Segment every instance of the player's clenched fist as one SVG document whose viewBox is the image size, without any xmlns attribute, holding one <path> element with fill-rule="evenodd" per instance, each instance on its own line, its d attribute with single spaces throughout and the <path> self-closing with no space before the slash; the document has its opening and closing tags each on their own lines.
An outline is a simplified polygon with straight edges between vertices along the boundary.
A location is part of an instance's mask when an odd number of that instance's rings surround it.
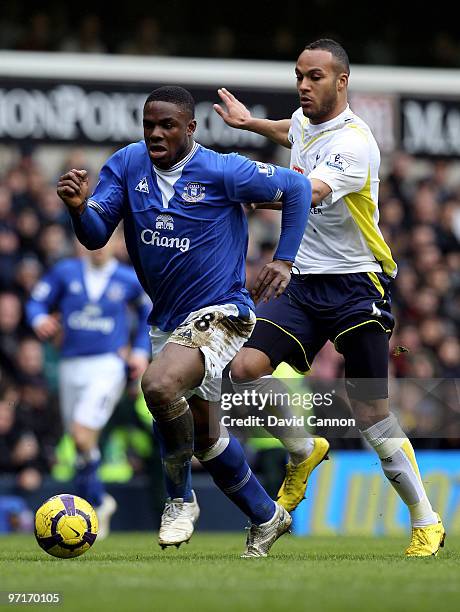
<svg viewBox="0 0 460 612">
<path fill-rule="evenodd" d="M 61 176 L 57 186 L 57 194 L 69 208 L 76 212 L 80 213 L 84 211 L 85 203 L 88 193 L 88 174 L 86 170 L 79 170 L 73 169 Z"/>
</svg>

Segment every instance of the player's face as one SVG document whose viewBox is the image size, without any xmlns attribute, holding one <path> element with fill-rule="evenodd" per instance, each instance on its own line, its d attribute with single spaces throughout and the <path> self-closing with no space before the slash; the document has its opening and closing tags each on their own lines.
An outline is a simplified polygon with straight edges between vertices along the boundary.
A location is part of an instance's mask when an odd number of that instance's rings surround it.
<svg viewBox="0 0 460 612">
<path fill-rule="evenodd" d="M 185 109 L 170 102 L 156 101 L 145 104 L 143 117 L 144 137 L 151 161 L 160 168 L 168 169 L 187 155 L 193 144 L 193 134 L 196 128 L 196 123 Z"/>
<path fill-rule="evenodd" d="M 92 264 L 97 267 L 100 267 L 107 263 L 112 256 L 112 248 L 108 243 L 104 248 L 92 251 L 89 251 L 89 258 Z"/>
<path fill-rule="evenodd" d="M 314 124 L 322 123 L 331 119 L 344 110 L 346 103 L 346 88 L 348 81 L 348 74 L 339 72 L 335 59 L 329 51 L 317 49 L 303 51 L 299 57 L 295 69 L 300 103 L 304 114 Z"/>
</svg>

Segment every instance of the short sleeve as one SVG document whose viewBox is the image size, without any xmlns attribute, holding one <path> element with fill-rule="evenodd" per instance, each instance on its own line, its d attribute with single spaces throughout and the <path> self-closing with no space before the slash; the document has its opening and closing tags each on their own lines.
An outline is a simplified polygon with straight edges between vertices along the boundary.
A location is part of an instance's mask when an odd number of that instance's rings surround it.
<svg viewBox="0 0 460 612">
<path fill-rule="evenodd" d="M 365 135 L 351 132 L 331 143 L 325 157 L 317 167 L 308 175 L 310 179 L 318 179 L 327 184 L 332 189 L 328 200 L 332 203 L 350 193 L 359 192 L 364 186 L 369 175 L 370 161 L 369 145 Z"/>
</svg>

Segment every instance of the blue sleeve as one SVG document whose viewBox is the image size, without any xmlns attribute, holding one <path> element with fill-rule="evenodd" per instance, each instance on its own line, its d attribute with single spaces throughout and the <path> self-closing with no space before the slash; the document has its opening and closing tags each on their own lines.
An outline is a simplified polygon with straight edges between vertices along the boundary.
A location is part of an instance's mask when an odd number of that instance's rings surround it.
<svg viewBox="0 0 460 612">
<path fill-rule="evenodd" d="M 123 205 L 125 196 L 124 177 L 124 150 L 122 149 L 111 156 L 101 170 L 99 180 L 93 193 L 87 201 L 87 207 L 81 215 L 72 214 L 72 223 L 77 237 L 84 246 L 91 250 L 102 248 L 106 244 L 122 217 Z"/>
<path fill-rule="evenodd" d="M 62 293 L 63 286 L 58 269 L 54 267 L 45 274 L 34 287 L 32 291 L 31 296 L 27 302 L 25 308 L 26 317 L 29 324 L 32 328 L 35 319 L 41 315 L 48 315 L 56 305 Z"/>
<path fill-rule="evenodd" d="M 279 260 L 294 261 L 301 243 L 309 217 L 309 213 L 311 205 L 311 197 L 312 193 L 309 179 L 298 173 L 289 169 L 283 168 L 278 168 L 278 172 L 284 177 L 284 185 L 283 195 L 281 199 L 283 203 L 282 209 L 281 232 L 279 243 L 273 258 L 275 260 Z"/>
<path fill-rule="evenodd" d="M 273 259 L 294 261 L 306 227 L 311 203 L 311 185 L 309 180 L 300 174 L 288 169 L 273 165 L 253 161 L 238 155 L 228 155 L 224 174 L 224 179 L 227 192 L 230 200 L 241 203 L 282 201 L 282 224 L 279 244 Z"/>
</svg>

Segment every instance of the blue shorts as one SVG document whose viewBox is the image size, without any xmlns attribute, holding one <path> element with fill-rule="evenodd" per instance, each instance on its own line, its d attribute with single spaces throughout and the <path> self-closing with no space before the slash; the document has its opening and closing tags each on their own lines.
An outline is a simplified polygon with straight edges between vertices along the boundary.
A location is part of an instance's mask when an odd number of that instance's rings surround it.
<svg viewBox="0 0 460 612">
<path fill-rule="evenodd" d="M 253 334 L 244 347 L 254 348 L 266 353 L 275 369 L 282 361 L 287 362 L 300 372 L 309 372 L 314 357 L 328 340 L 333 341 L 337 350 L 341 352 L 341 340 L 346 333 L 365 325 L 377 325 L 384 333 L 391 334 L 394 326 L 394 319 L 391 313 L 390 278 L 383 273 L 363 272 L 337 275 L 292 275 L 290 283 L 285 291 L 280 297 L 258 305 L 256 309 L 257 322 Z"/>
</svg>

